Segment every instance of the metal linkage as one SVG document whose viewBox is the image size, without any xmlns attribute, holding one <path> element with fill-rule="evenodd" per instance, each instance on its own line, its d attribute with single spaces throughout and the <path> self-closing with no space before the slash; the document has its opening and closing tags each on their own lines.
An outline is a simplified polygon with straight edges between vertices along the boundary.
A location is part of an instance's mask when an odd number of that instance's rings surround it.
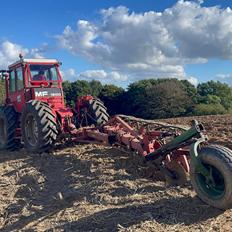
<svg viewBox="0 0 232 232">
<path fill-rule="evenodd" d="M 133 123 L 131 123 L 127 122 L 117 115 L 111 119 L 102 127 L 103 131 L 109 135 L 109 140 L 110 144 L 114 144 L 115 143 L 126 146 L 128 148 L 133 151 L 137 151 L 140 155 L 145 156 L 149 153 L 152 152 L 156 149 L 161 146 L 162 142 L 161 139 L 164 135 L 165 134 L 161 131 L 149 131 L 145 128 L 142 126 L 136 128 Z"/>
<path fill-rule="evenodd" d="M 134 117 L 122 115 L 117 115 L 113 117 L 106 123 L 102 126 L 98 127 L 87 127 L 78 129 L 75 131 L 76 137 L 75 141 L 83 142 L 84 141 L 93 143 L 94 142 L 100 143 L 106 145 L 114 145 L 125 148 L 138 153 L 140 155 L 146 159 L 143 160 L 151 161 L 164 175 L 166 179 L 179 183 L 187 179 L 186 173 L 190 172 L 189 171 L 190 146 L 200 140 L 201 142 L 206 141 L 206 137 L 203 135 L 204 127 L 196 121 L 193 122 L 192 127 L 177 126 L 150 120 L 138 119 Z"/>
<path fill-rule="evenodd" d="M 151 128 L 155 128 L 157 130 L 163 129 L 167 129 L 176 130 L 177 129 L 181 131 L 185 131 L 189 129 L 191 127 L 180 125 L 171 125 L 167 123 L 162 122 L 154 120 L 149 120 L 138 118 L 132 116 L 124 115 L 116 115 L 121 118 L 126 122 L 130 123 L 131 124 L 136 124 L 140 126 L 143 125 L 143 126 L 147 126 Z"/>
<path fill-rule="evenodd" d="M 153 159 L 159 155 L 159 156 L 163 156 L 179 148 L 189 145 L 193 144 L 196 140 L 197 139 L 202 138 L 206 139 L 206 137 L 203 137 L 202 131 L 203 133 L 204 129 L 204 128 L 202 124 L 199 124 L 195 119 L 191 128 L 175 138 L 171 141 L 163 146 L 157 150 L 147 155 L 146 158 L 148 161 Z"/>
</svg>

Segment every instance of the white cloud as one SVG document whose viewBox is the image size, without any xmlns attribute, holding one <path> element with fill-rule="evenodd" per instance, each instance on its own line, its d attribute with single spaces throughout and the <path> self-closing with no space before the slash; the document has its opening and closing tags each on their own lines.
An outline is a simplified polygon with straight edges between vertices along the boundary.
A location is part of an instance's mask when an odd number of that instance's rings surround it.
<svg viewBox="0 0 232 232">
<path fill-rule="evenodd" d="M 87 70 L 87 71 L 80 73 L 80 76 L 87 79 L 103 79 L 107 78 L 107 73 L 103 70 Z"/>
<path fill-rule="evenodd" d="M 129 78 L 127 77 L 129 76 L 121 74 L 115 71 L 113 71 L 108 74 L 108 75 L 110 79 L 117 81 L 125 81 Z"/>
<path fill-rule="evenodd" d="M 44 57 L 41 52 L 40 49 L 36 48 L 32 48 L 34 49 L 31 49 L 31 53 L 34 58 L 44 58 Z"/>
<path fill-rule="evenodd" d="M 204 2 L 204 0 L 197 0 L 197 1 L 199 4 L 203 4 Z"/>
<path fill-rule="evenodd" d="M 194 77 L 188 77 L 187 80 L 192 84 L 195 86 L 197 86 L 198 82 L 198 79 Z"/>
<path fill-rule="evenodd" d="M 229 73 L 225 74 L 217 74 L 216 76 L 216 80 L 218 80 L 222 82 L 224 82 L 230 85 L 232 85 L 232 73 Z"/>
<path fill-rule="evenodd" d="M 71 68 L 70 69 L 64 70 L 62 70 L 60 71 L 62 76 L 64 80 L 74 81 L 78 78 L 78 74 L 76 73 L 75 69 Z"/>
<path fill-rule="evenodd" d="M 19 54 L 21 54 L 25 57 L 36 58 L 41 58 L 44 56 L 42 55 L 45 50 L 46 46 L 46 44 L 45 44 L 40 48 L 34 48 L 30 49 L 26 48 L 21 45 L 14 43 L 11 42 L 7 40 L 1 43 L 0 46 L 0 67 L 1 69 L 5 69 L 12 63 L 18 60 L 19 58 Z"/>
<path fill-rule="evenodd" d="M 232 13 L 231 8 L 222 9 L 218 6 L 210 7 L 204 7 L 195 2 L 185 1 L 180 1 L 171 8 L 164 11 L 163 16 L 163 21 L 170 34 L 178 46 L 179 51 L 182 57 L 193 58 L 203 58 L 207 59 L 211 58 L 232 59 Z"/>
<path fill-rule="evenodd" d="M 202 63 L 211 58 L 232 59 L 232 11 L 230 7 L 223 9 L 217 6 L 213 7 L 202 7 L 203 1 L 188 1 L 180 0 L 172 7 L 160 12 L 149 11 L 144 13 L 140 13 L 130 12 L 127 8 L 122 6 L 115 8 L 112 7 L 101 11 L 101 17 L 98 23 L 89 21 L 79 20 L 77 23 L 77 28 L 73 29 L 69 26 L 66 27 L 61 35 L 57 36 L 60 46 L 66 49 L 73 54 L 82 56 L 100 65 L 105 69 L 112 69 L 112 70 L 135 79 L 140 79 L 148 77 L 176 77 L 180 79 L 186 78 L 195 83 L 197 80 L 187 76 L 184 70 L 184 65 L 191 63 Z"/>
<path fill-rule="evenodd" d="M 51 48 L 47 43 L 43 43 L 45 44 L 42 44 L 42 46 L 38 48 L 32 48 L 30 51 L 30 56 L 34 58 L 44 58 L 44 53 L 48 51 L 49 50 L 51 50 Z"/>
<path fill-rule="evenodd" d="M 79 73 L 76 72 L 75 69 L 71 68 L 64 71 L 61 71 L 61 73 L 63 77 L 64 80 L 75 81 L 79 79 L 82 80 L 88 80 L 86 81 L 93 80 L 98 80 L 103 82 L 104 83 L 115 83 L 125 81 L 129 78 L 125 75 L 123 75 L 115 71 L 110 71 L 108 72 L 104 70 L 89 70 Z"/>
<path fill-rule="evenodd" d="M 88 70 L 79 74 L 79 77 L 82 78 L 89 80 L 91 79 L 100 80 L 107 82 L 115 82 L 126 81 L 128 78 L 128 76 L 127 76 L 115 71 L 106 72 L 105 70 Z"/>
<path fill-rule="evenodd" d="M 12 43 L 9 41 L 4 41 L 0 46 L 0 68 L 6 69 L 8 65 L 14 62 L 19 59 L 19 54 L 25 54 L 25 55 L 29 53 L 29 50 L 26 48 L 24 48 L 20 45 Z"/>
<path fill-rule="evenodd" d="M 159 20 L 160 16 L 158 13 L 145 13 L 144 15 L 136 14 L 129 14 L 128 9 L 124 7 L 119 7 L 117 8 L 110 8 L 107 10 L 102 10 L 102 21 L 100 27 L 90 22 L 81 20 L 77 24 L 77 30 L 73 31 L 69 26 L 66 27 L 62 35 L 58 36 L 61 47 L 65 48 L 74 54 L 81 55 L 107 68 L 112 68 L 123 72 L 143 69 L 152 71 L 162 65 L 171 65 L 174 61 L 170 56 L 168 61 L 165 53 L 176 55 L 177 51 L 176 47 L 172 43 L 172 38 L 170 37 L 166 28 L 154 23 L 152 18 Z M 161 49 L 162 46 L 163 52 Z"/>
</svg>

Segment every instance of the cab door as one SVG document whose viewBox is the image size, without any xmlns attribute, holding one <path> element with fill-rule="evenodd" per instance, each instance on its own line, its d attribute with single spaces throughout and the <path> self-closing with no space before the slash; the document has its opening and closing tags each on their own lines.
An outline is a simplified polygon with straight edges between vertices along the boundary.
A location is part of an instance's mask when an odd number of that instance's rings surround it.
<svg viewBox="0 0 232 232">
<path fill-rule="evenodd" d="M 17 112 L 21 112 L 25 104 L 24 84 L 23 71 L 22 66 L 15 68 L 10 71 L 9 80 L 9 97 Z"/>
</svg>

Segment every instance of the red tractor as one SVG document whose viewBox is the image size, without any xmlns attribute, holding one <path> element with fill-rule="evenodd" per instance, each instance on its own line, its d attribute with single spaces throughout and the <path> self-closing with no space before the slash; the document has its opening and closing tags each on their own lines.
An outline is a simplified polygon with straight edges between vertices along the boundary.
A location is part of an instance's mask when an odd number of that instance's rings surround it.
<svg viewBox="0 0 232 232">
<path fill-rule="evenodd" d="M 78 99 L 74 110 L 66 106 L 64 100 L 64 96 L 62 88 L 62 79 L 59 68 L 60 62 L 54 59 L 24 59 L 20 54 L 20 59 L 16 62 L 9 66 L 9 70 L 1 70 L 1 75 L 5 80 L 5 86 L 6 94 L 4 106 L 0 107 L 0 149 L 14 150 L 17 146 L 19 141 L 22 140 L 26 149 L 30 152 L 37 152 L 39 153 L 48 151 L 54 143 L 60 137 L 65 136 L 83 125 L 100 125 L 108 121 L 108 116 L 106 109 L 101 101 L 91 96 L 85 96 Z"/>
</svg>

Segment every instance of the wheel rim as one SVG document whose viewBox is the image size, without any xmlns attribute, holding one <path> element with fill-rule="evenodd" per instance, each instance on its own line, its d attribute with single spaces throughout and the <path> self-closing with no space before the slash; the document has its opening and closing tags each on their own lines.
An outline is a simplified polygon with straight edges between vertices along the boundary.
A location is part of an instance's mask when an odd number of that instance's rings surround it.
<svg viewBox="0 0 232 232">
<path fill-rule="evenodd" d="M 7 136 L 7 131 L 6 122 L 4 118 L 0 118 L 0 145 L 2 145 L 2 146 L 6 144 Z"/>
<path fill-rule="evenodd" d="M 207 178 L 203 175 L 199 173 L 197 175 L 197 181 L 201 189 L 209 196 L 213 199 L 217 199 L 222 197 L 224 195 L 225 189 L 225 183 L 224 178 L 221 172 L 215 167 L 209 164 L 207 164 L 203 163 L 203 164 L 207 170 L 208 169 L 210 176 L 211 177 Z"/>
<path fill-rule="evenodd" d="M 33 114 L 28 114 L 26 118 L 25 131 L 26 138 L 28 143 L 32 146 L 36 146 L 38 143 L 38 127 L 36 119 Z"/>
</svg>

